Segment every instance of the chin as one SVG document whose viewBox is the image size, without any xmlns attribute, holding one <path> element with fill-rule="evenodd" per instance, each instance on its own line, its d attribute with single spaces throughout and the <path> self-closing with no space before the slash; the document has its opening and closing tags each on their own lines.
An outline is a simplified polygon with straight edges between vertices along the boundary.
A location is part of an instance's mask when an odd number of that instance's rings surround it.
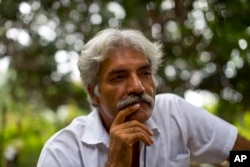
<svg viewBox="0 0 250 167">
<path fill-rule="evenodd" d="M 140 110 L 136 112 L 131 114 L 132 115 L 127 116 L 126 121 L 136 120 L 142 123 L 143 123 L 149 119 L 151 115 L 151 111 L 144 111 L 146 110 L 142 111 Z"/>
</svg>

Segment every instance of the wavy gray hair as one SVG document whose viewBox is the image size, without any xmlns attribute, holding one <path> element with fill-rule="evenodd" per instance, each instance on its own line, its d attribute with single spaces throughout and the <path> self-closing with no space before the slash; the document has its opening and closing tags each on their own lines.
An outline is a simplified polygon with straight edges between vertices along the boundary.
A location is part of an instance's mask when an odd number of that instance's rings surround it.
<svg viewBox="0 0 250 167">
<path fill-rule="evenodd" d="M 136 50 L 142 53 L 148 58 L 151 64 L 153 74 L 155 74 L 161 61 L 162 55 L 162 45 L 158 43 L 154 43 L 148 40 L 140 31 L 129 29 L 117 29 L 109 28 L 100 32 L 93 37 L 90 41 L 85 44 L 81 52 L 81 55 L 78 62 L 78 66 L 80 73 L 81 79 L 85 90 L 88 95 L 89 100 L 91 101 L 90 97 L 88 93 L 88 86 L 90 85 L 97 88 L 98 84 L 96 79 L 97 77 L 100 62 L 104 60 L 108 56 L 107 54 L 111 49 L 124 48 L 131 48 Z"/>
</svg>

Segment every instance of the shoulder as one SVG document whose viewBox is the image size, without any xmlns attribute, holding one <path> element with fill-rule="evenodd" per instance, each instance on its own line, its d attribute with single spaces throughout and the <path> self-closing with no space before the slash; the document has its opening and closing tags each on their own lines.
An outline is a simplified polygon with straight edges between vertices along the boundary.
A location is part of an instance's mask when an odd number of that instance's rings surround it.
<svg viewBox="0 0 250 167">
<path fill-rule="evenodd" d="M 152 117 L 153 119 L 158 120 L 167 119 L 168 121 L 166 122 L 170 122 L 170 119 L 179 120 L 179 118 L 183 117 L 183 112 L 187 112 L 183 110 L 187 110 L 187 107 L 183 107 L 185 106 L 187 102 L 181 97 L 177 95 L 169 93 L 164 93 L 156 95 L 155 99 L 155 103 L 153 112 Z"/>
<path fill-rule="evenodd" d="M 47 142 L 46 142 L 44 147 L 47 148 L 52 149 L 50 148 L 58 147 L 58 149 L 72 149 L 72 147 L 77 147 L 78 143 L 81 141 L 83 136 L 86 132 L 88 125 L 89 127 L 90 122 L 94 122 L 92 121 L 98 118 L 96 118 L 96 113 L 92 111 L 90 114 L 84 116 L 80 116 L 73 119 L 71 123 L 51 136 Z"/>
<path fill-rule="evenodd" d="M 156 97 L 156 101 L 158 102 L 164 100 L 166 102 L 173 102 L 177 100 L 183 100 L 183 98 L 175 94 L 169 93 L 160 93 L 162 94 L 157 94 Z"/>
<path fill-rule="evenodd" d="M 67 145 L 73 142 L 71 141 L 74 140 L 80 140 L 83 133 L 84 133 L 87 120 L 88 116 L 81 116 L 73 119 L 71 123 L 64 128 L 60 130 L 51 136 L 49 140 L 46 142 L 45 147 L 50 147 L 57 146 L 63 148 L 62 145 L 66 146 Z"/>
<path fill-rule="evenodd" d="M 202 108 L 195 106 L 188 102 L 183 98 L 177 95 L 169 93 L 164 93 L 162 94 L 156 95 L 154 110 L 153 114 L 156 115 L 160 115 L 160 117 L 168 117 L 166 116 L 173 118 L 174 120 L 178 120 L 181 122 L 186 122 L 182 120 L 184 120 L 194 122 L 191 120 L 193 120 L 200 117 L 206 117 L 209 113 Z"/>
<path fill-rule="evenodd" d="M 49 138 L 43 147 L 39 157 L 38 164 L 39 167 L 48 166 L 81 166 L 83 165 L 79 164 L 83 162 L 79 161 L 81 159 L 79 153 L 80 145 L 82 137 L 86 130 L 86 126 L 91 116 L 91 114 L 90 114 L 86 116 L 75 117 L 69 125 L 62 129 L 57 132 Z"/>
<path fill-rule="evenodd" d="M 184 104 L 188 103 L 181 97 L 177 95 L 170 93 L 163 93 L 161 94 L 156 95 L 155 102 L 155 109 L 159 110 L 164 108 L 165 109 L 169 109 L 173 110 L 176 109 Z"/>
<path fill-rule="evenodd" d="M 97 111 L 92 111 L 92 112 L 85 116 L 80 116 L 73 119 L 71 123 L 64 128 L 59 131 L 52 136 L 50 138 L 46 143 L 44 147 L 45 148 L 54 149 L 56 146 L 56 149 L 69 150 L 73 150 L 78 148 L 80 143 L 84 141 L 89 139 L 89 138 L 94 135 L 90 135 L 97 131 L 100 131 L 101 128 L 99 124 L 100 120 L 99 115 Z"/>
</svg>

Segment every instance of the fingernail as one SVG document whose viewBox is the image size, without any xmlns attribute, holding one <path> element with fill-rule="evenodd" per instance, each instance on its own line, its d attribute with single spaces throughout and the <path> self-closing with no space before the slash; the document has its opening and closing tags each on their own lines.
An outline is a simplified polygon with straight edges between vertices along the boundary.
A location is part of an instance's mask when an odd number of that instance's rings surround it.
<svg viewBox="0 0 250 167">
<path fill-rule="evenodd" d="M 153 131 L 150 130 L 150 135 L 153 135 L 154 134 Z"/>
<path fill-rule="evenodd" d="M 151 139 L 150 144 L 150 146 L 155 142 Z"/>
</svg>

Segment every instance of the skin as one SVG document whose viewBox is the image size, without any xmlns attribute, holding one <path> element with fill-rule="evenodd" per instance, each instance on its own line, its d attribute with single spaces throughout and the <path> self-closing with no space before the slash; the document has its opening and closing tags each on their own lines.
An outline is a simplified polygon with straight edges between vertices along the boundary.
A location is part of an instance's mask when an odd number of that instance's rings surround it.
<svg viewBox="0 0 250 167">
<path fill-rule="evenodd" d="M 131 94 L 139 94 L 146 93 L 154 99 L 155 93 L 155 85 L 152 77 L 150 64 L 147 58 L 142 53 L 128 48 L 118 49 L 110 51 L 107 58 L 100 65 L 99 73 L 97 77 L 98 80 L 100 96 L 95 95 L 93 86 L 89 85 L 88 90 L 94 104 L 98 106 L 103 123 L 110 135 L 110 148 L 106 167 L 139 167 L 139 140 L 149 146 L 153 144 L 152 136 L 153 134 L 143 123 L 151 116 L 153 107 L 146 103 L 140 102 L 129 106 L 119 111 L 116 106 L 118 101 L 126 97 Z M 238 136 L 232 150 L 250 150 L 250 141 L 239 135 Z"/>
<path fill-rule="evenodd" d="M 110 51 L 107 58 L 101 63 L 98 78 L 100 96 L 95 96 L 93 87 L 89 86 L 89 92 L 95 104 L 99 105 L 99 109 L 102 120 L 106 128 L 110 134 L 110 148 L 107 166 L 125 167 L 132 166 L 138 166 L 139 162 L 139 140 L 149 146 L 153 143 L 152 137 L 153 133 L 143 124 L 151 116 L 153 107 L 147 103 L 143 102 L 139 102 L 129 106 L 119 111 L 116 106 L 118 101 L 125 98 L 131 94 L 139 94 L 146 93 L 153 98 L 155 97 L 155 84 L 153 78 L 150 64 L 147 58 L 141 53 L 131 49 L 126 48 L 122 49 L 118 49 Z"/>
</svg>

